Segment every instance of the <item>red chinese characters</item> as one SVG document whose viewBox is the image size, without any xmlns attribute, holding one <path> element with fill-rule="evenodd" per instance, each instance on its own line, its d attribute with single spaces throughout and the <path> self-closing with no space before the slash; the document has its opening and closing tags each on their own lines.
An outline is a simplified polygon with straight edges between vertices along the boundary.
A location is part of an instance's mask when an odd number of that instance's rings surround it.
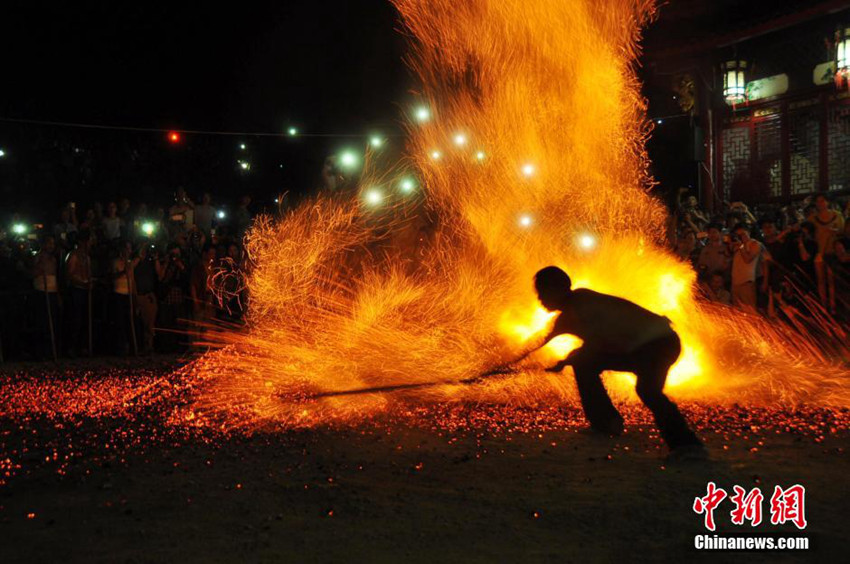
<svg viewBox="0 0 850 564">
<path fill-rule="evenodd" d="M 694 499 L 693 510 L 698 514 L 705 514 L 704 522 L 707 530 L 715 531 L 714 511 L 717 507 L 728 495 L 726 491 L 721 488 L 717 488 L 714 482 L 707 483 L 707 495 L 703 498 L 698 497 Z"/>
<path fill-rule="evenodd" d="M 732 523 L 736 525 L 743 525 L 745 521 L 749 521 L 752 527 L 758 526 L 762 521 L 762 502 L 764 497 L 758 486 L 748 493 L 745 489 L 737 485 L 733 486 L 735 494 L 729 498 L 736 507 L 730 513 Z"/>
<path fill-rule="evenodd" d="M 711 532 L 716 530 L 714 511 L 728 497 L 734 506 L 730 513 L 732 525 L 742 526 L 748 521 L 752 527 L 759 526 L 763 520 L 763 502 L 765 498 L 760 488 L 756 487 L 749 491 L 738 485 L 733 486 L 734 495 L 729 496 L 723 488 L 718 488 L 714 482 L 708 482 L 706 496 L 694 498 L 693 509 L 695 513 L 704 515 L 704 527 Z M 784 489 L 777 484 L 770 499 L 770 524 L 781 525 L 791 522 L 800 530 L 807 528 L 805 513 L 805 489 L 803 485 L 796 484 Z"/>
<path fill-rule="evenodd" d="M 786 489 L 776 486 L 770 501 L 771 511 L 771 523 L 775 525 L 779 524 L 783 524 L 789 521 L 793 523 L 798 529 L 802 529 L 806 528 L 807 524 L 805 517 L 805 489 L 803 485 L 796 484 Z"/>
</svg>

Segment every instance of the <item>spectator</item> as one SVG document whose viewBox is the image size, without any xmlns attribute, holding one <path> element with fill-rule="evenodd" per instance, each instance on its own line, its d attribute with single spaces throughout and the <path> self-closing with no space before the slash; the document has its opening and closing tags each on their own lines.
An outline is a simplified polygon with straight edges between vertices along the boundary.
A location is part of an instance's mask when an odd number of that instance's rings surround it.
<svg viewBox="0 0 850 564">
<path fill-rule="evenodd" d="M 76 247 L 69 255 L 66 265 L 67 278 L 70 286 L 71 294 L 71 328 L 69 353 L 74 356 L 81 351 L 91 352 L 87 345 L 91 319 L 90 314 L 90 305 L 92 282 L 92 273 L 90 249 L 93 242 L 89 231 L 83 230 L 78 234 Z"/>
<path fill-rule="evenodd" d="M 708 224 L 707 233 L 709 242 L 700 250 L 697 262 L 697 266 L 700 273 L 722 273 L 725 277 L 728 273 L 731 258 L 728 246 L 723 240 L 722 227 L 716 223 Z"/>
<path fill-rule="evenodd" d="M 206 238 L 209 239 L 211 235 L 212 227 L 215 216 L 215 210 L 211 204 L 211 195 L 207 192 L 205 192 L 202 197 L 201 203 L 195 207 L 194 214 L 194 220 L 197 227 Z"/>
<path fill-rule="evenodd" d="M 731 294 L 725 287 L 725 279 L 723 273 L 719 272 L 712 272 L 708 277 L 708 284 L 704 286 L 704 288 L 706 295 L 710 301 L 727 305 L 731 305 Z"/>
<path fill-rule="evenodd" d="M 804 291 L 815 290 L 816 286 L 816 270 L 814 261 L 818 250 L 817 244 L 813 239 L 815 227 L 811 222 L 806 221 L 793 228 L 786 240 L 785 256 L 787 265 L 792 273 L 793 281 Z"/>
<path fill-rule="evenodd" d="M 183 187 L 178 187 L 175 196 L 175 202 L 169 210 L 169 235 L 173 238 L 182 233 L 185 233 L 194 223 L 194 204 L 187 194 Z"/>
<path fill-rule="evenodd" d="M 688 262 L 693 266 L 695 263 L 696 256 L 698 256 L 696 235 L 694 231 L 687 228 L 677 242 L 676 255 L 681 259 Z"/>
<path fill-rule="evenodd" d="M 844 220 L 839 212 L 830 208 L 830 203 L 825 195 L 819 194 L 815 200 L 815 210 L 809 217 L 809 221 L 815 225 L 815 238 L 818 248 L 818 253 L 815 260 L 819 296 L 823 305 L 829 308 L 830 313 L 835 313 L 836 300 L 835 295 L 835 283 L 834 274 L 835 252 L 834 243 L 844 229 Z"/>
<path fill-rule="evenodd" d="M 131 323 L 134 323 L 131 306 L 131 292 L 133 288 L 133 272 L 136 260 L 132 255 L 132 244 L 128 241 L 122 241 L 118 255 L 112 262 L 112 279 L 113 287 L 110 312 L 115 339 L 115 349 L 117 353 L 127 355 L 132 349 L 135 353 L 137 345 L 132 339 L 132 332 Z"/>
<path fill-rule="evenodd" d="M 60 320 L 60 306 L 58 290 L 58 262 L 54 237 L 48 234 L 43 241 L 41 249 L 35 257 L 32 273 L 35 296 L 33 306 L 40 334 L 43 338 L 39 352 L 42 358 L 53 358 L 61 348 L 58 328 L 61 327 Z"/>
<path fill-rule="evenodd" d="M 203 255 L 194 267 L 191 278 L 190 290 L 193 310 L 193 317 L 196 325 L 196 329 L 199 333 L 203 333 L 214 319 L 215 315 L 215 309 L 213 301 L 213 296 L 209 288 L 209 281 L 216 259 L 216 249 L 211 246 L 206 246 L 203 251 Z"/>
<path fill-rule="evenodd" d="M 186 289 L 188 285 L 188 271 L 178 244 L 170 243 L 166 254 L 161 258 L 159 269 L 161 273 L 160 286 L 162 298 L 160 302 L 159 311 L 160 325 L 164 330 L 164 349 L 168 352 L 176 352 L 179 347 L 179 340 L 178 333 L 181 327 L 181 321 L 186 318 L 185 305 Z"/>
<path fill-rule="evenodd" d="M 156 295 L 156 291 L 158 279 L 157 262 L 149 244 L 141 244 L 138 250 L 136 264 L 133 271 L 134 279 L 134 305 L 141 322 L 140 348 L 141 354 L 151 354 L 154 350 L 155 326 L 157 317 L 158 301 Z"/>
<path fill-rule="evenodd" d="M 732 264 L 732 299 L 735 305 L 742 308 L 755 310 L 757 303 L 757 271 L 762 253 L 762 245 L 750 237 L 750 229 L 747 225 L 742 223 L 735 227 L 736 242 L 733 246 L 734 252 Z"/>
<path fill-rule="evenodd" d="M 775 316 L 775 302 L 781 299 L 783 288 L 783 283 L 787 270 L 785 264 L 785 245 L 773 219 L 763 219 L 760 223 L 760 227 L 764 240 L 764 252 L 763 256 L 764 274 L 764 282 L 762 290 L 768 301 L 767 306 L 769 315 Z"/>
<path fill-rule="evenodd" d="M 117 214 L 118 209 L 116 204 L 110 201 L 107 205 L 106 215 L 102 221 L 103 231 L 104 237 L 107 242 L 111 242 L 120 238 L 122 233 L 123 221 Z"/>
<path fill-rule="evenodd" d="M 59 248 L 63 250 L 72 248 L 74 243 L 73 239 L 77 231 L 77 220 L 75 212 L 75 204 L 72 202 L 60 209 L 59 220 L 53 227 L 53 234 L 58 244 Z"/>
<path fill-rule="evenodd" d="M 241 197 L 239 205 L 236 210 L 234 220 L 235 220 L 236 236 L 241 242 L 250 225 L 252 218 L 249 208 L 251 201 L 251 196 L 245 195 Z"/>
</svg>

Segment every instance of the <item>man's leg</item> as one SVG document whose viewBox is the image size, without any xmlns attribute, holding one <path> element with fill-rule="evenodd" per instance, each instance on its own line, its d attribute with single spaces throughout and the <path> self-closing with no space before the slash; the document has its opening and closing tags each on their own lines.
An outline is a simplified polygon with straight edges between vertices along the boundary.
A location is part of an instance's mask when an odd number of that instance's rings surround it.
<svg viewBox="0 0 850 564">
<path fill-rule="evenodd" d="M 621 434 L 623 429 L 623 419 L 612 403 L 602 383 L 600 376 L 600 370 L 592 364 L 579 363 L 574 369 L 578 390 L 584 411 L 592 429 L 606 433 Z"/>
<path fill-rule="evenodd" d="M 685 446 L 701 445 L 702 443 L 690 428 L 675 404 L 662 392 L 669 369 L 679 356 L 682 347 L 677 336 L 666 339 L 661 339 L 640 348 L 635 354 L 637 383 L 636 390 L 640 399 L 653 413 L 659 431 L 671 450 Z"/>
</svg>

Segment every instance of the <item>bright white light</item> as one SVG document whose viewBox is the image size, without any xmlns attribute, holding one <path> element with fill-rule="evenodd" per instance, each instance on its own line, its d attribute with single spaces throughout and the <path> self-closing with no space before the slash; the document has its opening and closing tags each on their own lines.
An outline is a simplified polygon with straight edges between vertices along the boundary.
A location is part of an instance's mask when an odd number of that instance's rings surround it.
<svg viewBox="0 0 850 564">
<path fill-rule="evenodd" d="M 374 148 L 379 148 L 384 144 L 384 140 L 380 137 L 378 136 L 373 136 L 370 140 L 370 145 Z"/>
<path fill-rule="evenodd" d="M 217 213 L 218 220 L 219 219 L 224 219 L 226 216 L 226 212 L 223 210 L 219 210 Z"/>
<path fill-rule="evenodd" d="M 579 246 L 586 250 L 592 249 L 596 246 L 597 242 L 595 237 L 590 234 L 586 233 L 582 234 L 578 237 L 578 242 Z"/>
<path fill-rule="evenodd" d="M 151 222 L 146 222 L 142 224 L 141 229 L 143 233 L 147 236 L 151 236 L 154 233 L 155 229 L 155 224 Z"/>
<path fill-rule="evenodd" d="M 288 134 L 291 136 L 296 136 L 298 133 L 298 129 L 294 127 L 289 127 L 288 130 Z"/>
<path fill-rule="evenodd" d="M 241 145 L 240 143 L 240 149 L 242 150 L 246 150 L 247 147 L 246 144 L 242 143 Z"/>
<path fill-rule="evenodd" d="M 400 188 L 403 192 L 408 193 L 412 192 L 415 187 L 415 183 L 412 179 L 406 178 L 401 180 L 400 184 Z"/>
<path fill-rule="evenodd" d="M 522 172 L 524 176 L 529 177 L 533 176 L 535 174 L 536 170 L 535 166 L 530 163 L 528 163 L 522 166 Z"/>
<path fill-rule="evenodd" d="M 476 154 L 476 158 L 478 161 L 482 161 L 486 158 L 486 154 L 482 151 L 478 151 Z"/>
<path fill-rule="evenodd" d="M 357 156 L 354 152 L 350 151 L 345 151 L 340 154 L 339 159 L 341 166 L 348 168 L 352 168 L 356 166 L 358 162 Z"/>
<path fill-rule="evenodd" d="M 466 145 L 468 140 L 467 139 L 466 135 L 462 133 L 459 133 L 454 136 L 454 143 L 459 147 L 465 146 Z"/>
<path fill-rule="evenodd" d="M 440 159 L 442 155 L 440 151 L 436 150 L 435 150 L 431 152 L 430 155 L 433 160 L 438 160 Z"/>
<path fill-rule="evenodd" d="M 382 201 L 384 197 L 383 193 L 378 189 L 370 189 L 365 195 L 366 202 L 372 205 L 379 205 Z"/>
<path fill-rule="evenodd" d="M 13 233 L 18 234 L 18 235 L 25 234 L 27 230 L 26 226 L 23 224 L 18 223 L 13 225 L 12 228 Z"/>
<path fill-rule="evenodd" d="M 531 216 L 527 214 L 523 214 L 519 219 L 519 224 L 523 227 L 530 227 L 533 222 Z"/>
<path fill-rule="evenodd" d="M 4 157 L 6 154 L 4 150 L 2 149 L 0 149 L 0 158 Z"/>
<path fill-rule="evenodd" d="M 242 170 L 246 170 L 246 171 L 250 169 L 250 163 L 249 163 L 246 161 L 239 161 L 239 165 Z"/>
<path fill-rule="evenodd" d="M 279 198 L 275 198 L 274 201 L 274 203 L 278 204 L 279 202 Z"/>
<path fill-rule="evenodd" d="M 662 119 L 658 119 L 657 121 L 657 125 L 658 123 L 659 125 L 663 123 L 663 120 Z"/>
<path fill-rule="evenodd" d="M 429 121 L 431 117 L 430 109 L 424 106 L 421 106 L 415 110 L 415 117 L 417 121 L 421 122 L 425 122 Z"/>
</svg>

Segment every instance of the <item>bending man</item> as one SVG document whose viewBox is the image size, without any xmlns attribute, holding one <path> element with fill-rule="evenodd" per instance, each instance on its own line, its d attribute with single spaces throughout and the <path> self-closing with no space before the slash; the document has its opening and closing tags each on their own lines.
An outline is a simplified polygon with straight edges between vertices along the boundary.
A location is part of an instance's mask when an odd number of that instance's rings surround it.
<svg viewBox="0 0 850 564">
<path fill-rule="evenodd" d="M 542 305 L 548 310 L 561 312 L 544 343 L 561 334 L 571 334 L 583 340 L 583 346 L 573 352 L 566 358 L 547 370 L 558 373 L 567 365 L 573 366 L 583 409 L 592 429 L 605 433 L 620 434 L 623 430 L 623 419 L 612 403 L 599 377 L 603 371 L 610 370 L 634 373 L 637 378 L 636 393 L 653 414 L 658 428 L 671 450 L 683 449 L 703 452 L 702 443 L 691 430 L 676 405 L 664 395 L 663 389 L 669 369 L 677 360 L 681 352 L 681 342 L 666 317 L 659 316 L 627 300 L 585 289 L 573 290 L 570 277 L 560 268 L 549 266 L 539 271 L 535 277 L 535 287 Z"/>
</svg>

